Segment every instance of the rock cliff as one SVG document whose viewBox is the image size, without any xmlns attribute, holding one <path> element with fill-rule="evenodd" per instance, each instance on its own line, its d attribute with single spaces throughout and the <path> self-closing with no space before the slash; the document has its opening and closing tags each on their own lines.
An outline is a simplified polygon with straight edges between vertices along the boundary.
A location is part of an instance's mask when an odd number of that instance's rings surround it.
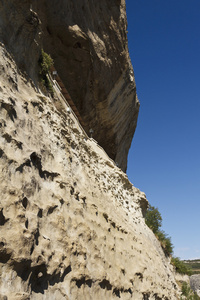
<svg viewBox="0 0 200 300">
<path fill-rule="evenodd" d="M 0 299 L 96 299 L 161 299 L 170 300 L 177 299 L 178 290 L 169 261 L 165 256 L 159 243 L 149 228 L 145 225 L 143 215 L 147 206 L 145 194 L 141 192 L 130 183 L 127 177 L 92 139 L 88 138 L 80 127 L 74 115 L 70 113 L 62 99 L 58 97 L 50 98 L 38 93 L 33 84 L 21 74 L 9 53 L 0 45 L 0 74 L 1 78 L 0 101 L 0 263 Z"/>
<path fill-rule="evenodd" d="M 0 299 L 8 300 L 43 299 L 132 299 L 143 300 L 162 299 L 169 300 L 178 299 L 179 292 L 169 260 L 165 255 L 158 241 L 150 229 L 145 225 L 144 216 L 148 203 L 144 194 L 132 185 L 125 174 L 110 157 L 116 160 L 121 167 L 125 170 L 127 153 L 136 124 L 139 105 L 136 98 L 135 85 L 127 49 L 125 4 L 123 0 L 105 1 L 58 1 L 0 0 L 0 76 L 1 80 L 0 93 Z M 100 145 L 105 148 L 106 152 L 93 139 L 89 138 L 70 109 L 61 94 L 55 92 L 54 97 L 44 95 L 40 90 L 38 82 L 38 60 L 42 44 L 55 60 L 55 66 L 88 126 L 93 128 Z"/>
<path fill-rule="evenodd" d="M 56 68 L 86 124 L 85 130 L 88 132 L 91 127 L 94 131 L 94 137 L 105 150 L 112 159 L 116 161 L 122 170 L 126 170 L 128 152 L 136 126 L 139 107 L 139 103 L 136 96 L 136 90 L 132 66 L 129 57 L 126 32 L 127 26 L 125 0 L 108 1 L 64 0 L 55 1 L 49 0 L 21 0 L 17 2 L 12 0 L 0 1 L 0 8 L 2 17 L 0 21 L 1 29 L 0 37 L 14 54 L 19 65 L 25 68 L 29 75 L 34 79 L 38 55 L 38 45 L 43 45 L 45 51 L 50 54 L 54 60 Z"/>
</svg>

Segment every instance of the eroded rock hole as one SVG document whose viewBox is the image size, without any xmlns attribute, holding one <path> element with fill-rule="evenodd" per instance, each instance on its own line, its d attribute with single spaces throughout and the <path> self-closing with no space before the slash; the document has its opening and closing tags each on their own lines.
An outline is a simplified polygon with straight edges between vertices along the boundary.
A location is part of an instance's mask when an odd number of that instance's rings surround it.
<svg viewBox="0 0 200 300">
<path fill-rule="evenodd" d="M 0 226 L 2 226 L 9 220 L 7 219 L 6 219 L 3 213 L 3 207 L 0 212 Z"/>
<path fill-rule="evenodd" d="M 108 222 L 108 215 L 105 213 L 103 213 L 103 217 L 105 218 L 106 222 Z"/>
<path fill-rule="evenodd" d="M 122 298 L 120 296 L 120 290 L 116 288 L 113 290 L 113 294 L 115 294 L 118 298 Z"/>
<path fill-rule="evenodd" d="M 42 218 L 43 214 L 43 210 L 41 209 L 39 209 L 37 216 L 40 218 Z"/>
<path fill-rule="evenodd" d="M 73 195 L 74 193 L 74 189 L 71 185 L 70 194 Z"/>
<path fill-rule="evenodd" d="M 112 288 L 112 286 L 108 280 L 104 279 L 104 280 L 99 283 L 99 284 L 102 289 L 111 290 Z"/>
<path fill-rule="evenodd" d="M 79 289 L 82 285 L 87 285 L 89 287 L 93 286 L 92 285 L 92 280 L 91 279 L 87 279 L 84 277 L 80 278 L 82 279 L 75 279 L 76 284 Z"/>
<path fill-rule="evenodd" d="M 28 218 L 25 222 L 25 226 L 28 230 Z"/>
<path fill-rule="evenodd" d="M 25 196 L 22 201 L 22 204 L 25 209 L 27 208 L 28 202 L 28 200 Z"/>
<path fill-rule="evenodd" d="M 59 206 L 56 205 L 54 206 L 49 208 L 47 214 L 47 215 L 52 214 L 54 210 Z"/>
</svg>

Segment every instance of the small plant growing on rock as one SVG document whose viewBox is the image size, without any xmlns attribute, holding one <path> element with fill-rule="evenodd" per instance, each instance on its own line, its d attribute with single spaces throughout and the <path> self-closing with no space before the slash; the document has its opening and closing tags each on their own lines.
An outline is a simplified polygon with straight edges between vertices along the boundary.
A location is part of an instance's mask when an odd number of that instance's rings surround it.
<svg viewBox="0 0 200 300">
<path fill-rule="evenodd" d="M 42 84 L 44 85 L 51 94 L 53 94 L 53 88 L 51 83 L 47 75 L 53 65 L 53 60 L 50 55 L 48 55 L 42 48 L 41 53 L 38 63 L 40 68 L 39 74 Z"/>
</svg>

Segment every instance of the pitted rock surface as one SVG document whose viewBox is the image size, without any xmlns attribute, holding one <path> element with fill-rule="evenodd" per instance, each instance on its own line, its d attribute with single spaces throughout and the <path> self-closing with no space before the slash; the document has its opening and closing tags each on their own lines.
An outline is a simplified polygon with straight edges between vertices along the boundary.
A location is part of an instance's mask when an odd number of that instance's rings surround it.
<svg viewBox="0 0 200 300">
<path fill-rule="evenodd" d="M 22 299 L 118 299 L 161 299 L 170 300 L 177 299 L 179 291 L 175 281 L 171 266 L 154 234 L 145 224 L 143 214 L 147 206 L 145 194 L 141 192 L 130 183 L 127 177 L 105 154 L 102 149 L 85 135 L 71 112 L 70 115 L 60 98 L 49 98 L 38 92 L 29 80 L 20 74 L 14 60 L 1 44 L 0 51 L 0 74 L 1 78 L 0 99 L 0 299 Z"/>
</svg>

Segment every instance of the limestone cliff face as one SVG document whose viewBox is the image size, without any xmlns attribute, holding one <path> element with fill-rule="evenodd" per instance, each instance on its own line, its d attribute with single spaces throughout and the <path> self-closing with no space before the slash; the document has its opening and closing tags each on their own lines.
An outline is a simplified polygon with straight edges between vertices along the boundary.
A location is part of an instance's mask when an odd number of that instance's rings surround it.
<svg viewBox="0 0 200 300">
<path fill-rule="evenodd" d="M 94 132 L 94 137 L 114 161 L 125 171 L 127 163 L 127 155 L 136 126 L 139 107 L 139 103 L 136 97 L 136 90 L 132 66 L 129 57 L 126 32 L 127 26 L 125 0 L 103 0 L 99 1 L 73 0 L 61 0 L 57 1 L 49 0 L 22 0 L 18 1 L 9 0 L 0 2 L 0 8 L 2 16 L 1 25 L 2 30 L 1 34 L 3 41 L 15 55 L 18 63 L 25 68 L 34 80 L 38 54 L 38 45 L 43 46 L 46 52 L 50 53 L 54 60 L 56 68 L 86 124 L 86 131 L 92 128 Z"/>
<path fill-rule="evenodd" d="M 19 74 L 16 64 L 1 44 L 0 51 L 0 75 L 1 79 L 0 98 L 0 299 L 18 300 L 27 299 L 96 299 L 159 299 L 172 300 L 178 298 L 178 290 L 171 267 L 161 248 L 159 243 L 149 228 L 145 225 L 143 215 L 147 206 L 146 196 L 131 184 L 124 173 L 108 158 L 103 150 L 84 134 L 73 114 L 68 112 L 66 106 L 60 97 L 49 98 L 37 92 L 24 76 Z"/>
</svg>

